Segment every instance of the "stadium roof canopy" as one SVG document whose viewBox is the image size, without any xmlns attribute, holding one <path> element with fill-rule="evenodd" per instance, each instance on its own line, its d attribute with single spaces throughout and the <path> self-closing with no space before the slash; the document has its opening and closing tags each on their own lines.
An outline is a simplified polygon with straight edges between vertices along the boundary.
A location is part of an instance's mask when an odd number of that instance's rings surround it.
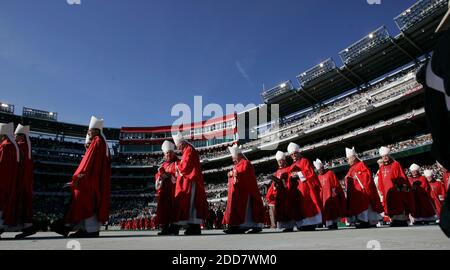
<svg viewBox="0 0 450 270">
<path fill-rule="evenodd" d="M 38 132 L 58 135 L 59 136 L 68 136 L 79 137 L 83 138 L 87 134 L 88 126 L 86 125 L 81 125 L 65 123 L 60 122 L 22 116 L 17 115 L 0 111 L 0 122 L 3 123 L 14 122 L 15 126 L 20 123 L 24 125 L 31 125 L 31 132 Z M 104 133 L 108 140 L 119 140 L 120 129 L 114 128 L 104 128 Z"/>
<path fill-rule="evenodd" d="M 388 30 L 383 26 L 364 37 L 339 53 L 341 59 L 344 65 L 339 68 L 331 57 L 297 76 L 300 87 L 296 89 L 289 80 L 261 94 L 265 104 L 279 104 L 281 117 L 312 107 L 318 106 L 323 102 L 353 89 L 368 85 L 372 81 L 410 62 L 418 62 L 417 59 L 429 53 L 433 48 L 436 41 L 435 30 L 447 10 L 448 0 L 421 0 L 403 12 L 394 19 L 401 33 L 395 37 L 390 36 Z"/>
</svg>

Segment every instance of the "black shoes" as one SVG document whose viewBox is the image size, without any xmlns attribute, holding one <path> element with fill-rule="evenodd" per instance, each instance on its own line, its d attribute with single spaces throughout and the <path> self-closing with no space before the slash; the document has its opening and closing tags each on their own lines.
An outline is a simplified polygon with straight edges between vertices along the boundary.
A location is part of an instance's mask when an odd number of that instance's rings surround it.
<svg viewBox="0 0 450 270">
<path fill-rule="evenodd" d="M 292 228 L 287 228 L 285 229 L 281 232 L 286 233 L 293 232 L 295 230 Z"/>
<path fill-rule="evenodd" d="M 249 232 L 248 230 L 247 234 L 256 234 L 262 232 L 262 228 L 260 227 L 256 227 L 254 228 L 252 228 Z"/>
<path fill-rule="evenodd" d="M 408 225 L 407 221 L 393 220 L 390 225 L 390 227 L 408 227 Z"/>
<path fill-rule="evenodd" d="M 169 235 L 179 236 L 177 235 L 179 235 L 179 231 L 181 227 L 182 226 L 176 225 L 171 224 L 169 227 Z"/>
<path fill-rule="evenodd" d="M 241 228 L 237 226 L 230 226 L 229 228 L 223 231 L 226 234 L 243 234 L 249 229 L 243 228 Z"/>
<path fill-rule="evenodd" d="M 171 233 L 170 226 L 168 225 L 163 226 L 161 227 L 161 231 L 157 234 L 160 236 L 164 236 L 171 235 Z"/>
<path fill-rule="evenodd" d="M 1 238 L 1 234 L 5 233 L 4 232 L 4 229 L 0 229 L 0 240 Z"/>
<path fill-rule="evenodd" d="M 327 227 L 329 230 L 338 230 L 338 226 L 335 222 L 334 224 Z"/>
<path fill-rule="evenodd" d="M 50 226 L 51 231 L 52 231 L 63 236 L 64 237 L 68 237 L 69 234 L 71 230 L 72 229 L 64 225 L 64 221 L 61 219 L 62 220 L 58 220 L 52 223 Z"/>
<path fill-rule="evenodd" d="M 78 230 L 78 231 L 69 235 L 69 238 L 97 238 L 99 237 L 99 233 L 98 231 L 96 232 L 89 233 L 83 230 Z"/>
<path fill-rule="evenodd" d="M 315 225 L 312 225 L 308 226 L 303 226 L 297 229 L 300 231 L 315 231 L 317 226 Z"/>
<path fill-rule="evenodd" d="M 370 228 L 372 227 L 369 222 L 366 222 L 360 221 L 355 224 L 355 228 L 360 229 L 365 229 Z"/>
<path fill-rule="evenodd" d="M 201 235 L 201 230 L 200 225 L 192 224 L 190 224 L 186 230 L 185 229 L 184 235 L 191 235 L 189 236 L 196 235 Z"/>
<path fill-rule="evenodd" d="M 29 236 L 36 234 L 37 232 L 36 228 L 34 226 L 33 224 L 33 226 L 26 228 L 21 231 L 23 232 L 15 236 L 15 239 L 23 239 Z"/>
<path fill-rule="evenodd" d="M 156 235 L 161 236 L 166 236 L 171 235 L 178 236 L 181 228 L 181 226 L 172 224 L 170 225 L 162 226 L 161 231 Z M 184 235 L 192 236 L 193 235 L 201 235 L 201 229 L 200 225 L 194 224 L 189 224 L 186 230 L 185 229 Z"/>
</svg>

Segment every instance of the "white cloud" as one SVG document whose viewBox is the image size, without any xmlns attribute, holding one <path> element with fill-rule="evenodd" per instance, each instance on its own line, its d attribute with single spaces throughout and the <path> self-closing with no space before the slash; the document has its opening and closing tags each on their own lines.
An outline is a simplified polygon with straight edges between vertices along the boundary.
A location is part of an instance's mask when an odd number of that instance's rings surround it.
<svg viewBox="0 0 450 270">
<path fill-rule="evenodd" d="M 81 5 L 81 0 L 66 0 L 69 5 L 75 5 L 73 4 L 80 5 Z"/>
<path fill-rule="evenodd" d="M 238 71 L 247 82 L 252 86 L 254 86 L 254 84 L 251 79 L 247 72 L 246 71 L 243 66 L 240 62 L 241 61 L 236 60 L 235 65 L 236 63 L 236 67 Z"/>
</svg>

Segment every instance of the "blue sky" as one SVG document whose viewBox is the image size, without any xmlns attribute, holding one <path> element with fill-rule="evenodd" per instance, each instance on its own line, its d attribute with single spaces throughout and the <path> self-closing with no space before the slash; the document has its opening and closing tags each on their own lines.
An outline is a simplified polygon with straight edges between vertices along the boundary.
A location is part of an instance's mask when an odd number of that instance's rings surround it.
<svg viewBox="0 0 450 270">
<path fill-rule="evenodd" d="M 296 81 L 295 76 L 323 60 L 332 56 L 340 66 L 338 52 L 381 25 L 386 25 L 392 36 L 398 34 L 393 18 L 417 1 L 411 0 L 382 0 L 381 5 L 370 5 L 364 0 L 140 0 L 81 0 L 81 5 L 68 5 L 65 0 L 1 0 L 0 5 L 0 101 L 16 104 L 16 113 L 20 114 L 23 106 L 59 112 L 59 121 L 87 124 L 92 114 L 104 117 L 108 127 L 169 125 L 177 118 L 170 116 L 172 105 L 179 103 L 193 104 L 194 95 L 203 95 L 203 103 L 234 104 L 262 103 L 260 95 L 263 85 L 270 88 L 285 80 Z"/>
</svg>

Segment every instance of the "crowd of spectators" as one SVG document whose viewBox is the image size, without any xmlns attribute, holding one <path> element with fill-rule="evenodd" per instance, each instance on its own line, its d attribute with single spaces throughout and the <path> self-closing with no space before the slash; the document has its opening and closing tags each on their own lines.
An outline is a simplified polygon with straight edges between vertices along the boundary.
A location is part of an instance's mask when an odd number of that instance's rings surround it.
<svg viewBox="0 0 450 270">
<path fill-rule="evenodd" d="M 334 122 L 357 112 L 360 112 L 374 105 L 402 95 L 420 86 L 414 78 L 413 73 L 407 73 L 407 75 L 403 75 L 399 78 L 393 79 L 374 86 L 365 91 L 357 93 L 345 98 L 327 105 L 318 110 L 309 113 L 298 119 L 288 124 L 280 125 L 279 129 L 273 130 L 269 129 L 264 133 L 259 135 L 260 140 L 257 140 L 242 146 L 245 148 L 256 146 L 256 145 L 271 142 L 278 139 L 283 139 Z"/>
<path fill-rule="evenodd" d="M 162 156 L 158 157 L 154 155 L 146 154 L 136 154 L 132 155 L 118 154 L 113 157 L 112 161 L 112 165 L 115 166 L 125 166 L 123 165 L 130 166 L 157 166 L 162 163 Z"/>
<path fill-rule="evenodd" d="M 418 89 L 419 85 L 415 79 L 415 69 L 407 70 L 365 89 L 346 97 L 340 99 L 324 106 L 317 110 L 302 114 L 281 124 L 275 128 L 270 128 L 266 130 L 258 135 L 259 139 L 247 143 L 242 145 L 243 150 L 258 146 L 278 140 L 288 138 L 306 131 L 312 129 L 337 121 L 354 113 L 362 111 L 375 105 L 386 101 L 392 98 L 398 97 L 411 91 L 411 90 Z M 201 156 L 202 159 L 207 159 L 223 157 L 228 155 L 227 149 Z"/>
<path fill-rule="evenodd" d="M 33 146 L 33 148 L 57 151 L 73 152 L 78 153 L 84 153 L 85 149 L 84 145 L 82 141 L 73 141 L 65 140 L 63 137 L 59 138 L 45 138 L 41 136 L 30 136 L 30 140 Z"/>
<path fill-rule="evenodd" d="M 391 153 L 393 154 L 411 149 L 425 145 L 428 145 L 432 143 L 432 138 L 430 134 L 423 135 L 412 139 L 385 146 L 391 149 Z M 347 165 L 346 158 L 344 157 L 340 157 L 335 159 L 327 161 L 323 161 L 325 166 L 332 168 L 340 166 Z M 378 149 L 373 149 L 359 153 L 358 152 L 358 157 L 363 160 L 367 160 L 372 159 L 379 157 Z"/>
<path fill-rule="evenodd" d="M 430 134 L 418 136 L 412 139 L 396 143 L 386 146 L 390 147 L 393 154 L 411 149 L 425 145 L 428 145 L 432 143 L 432 138 Z M 327 168 L 333 168 L 347 165 L 346 158 L 342 156 L 342 157 L 335 158 L 330 160 L 321 160 Z M 376 149 L 372 149 L 367 151 L 361 152 L 357 155 L 363 160 L 367 160 L 372 159 L 378 157 L 378 148 Z M 231 170 L 232 166 L 222 167 L 203 171 L 204 174 L 210 174 L 220 172 L 225 172 Z M 255 165 L 270 162 L 274 162 L 274 157 L 265 157 L 251 162 Z"/>
</svg>

